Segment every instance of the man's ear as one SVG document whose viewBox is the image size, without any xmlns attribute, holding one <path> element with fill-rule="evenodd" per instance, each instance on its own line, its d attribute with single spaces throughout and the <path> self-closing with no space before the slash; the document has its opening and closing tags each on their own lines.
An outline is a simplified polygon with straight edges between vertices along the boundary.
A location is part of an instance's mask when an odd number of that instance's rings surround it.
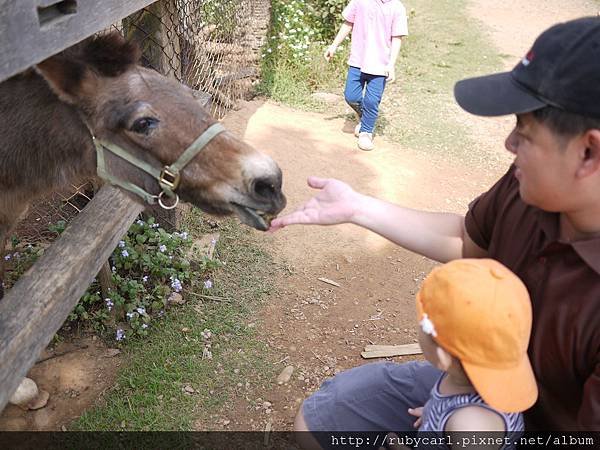
<svg viewBox="0 0 600 450">
<path fill-rule="evenodd" d="M 583 134 L 581 144 L 583 148 L 579 166 L 576 173 L 577 177 L 583 178 L 599 171 L 600 171 L 600 129 L 590 129 Z"/>
<path fill-rule="evenodd" d="M 38 64 L 35 68 L 38 73 L 44 78 L 54 93 L 63 101 L 71 104 L 78 105 L 87 97 L 91 96 L 97 88 L 98 78 L 95 73 L 86 66 L 83 62 L 62 56 L 54 56 Z"/>
<path fill-rule="evenodd" d="M 439 346 L 436 346 L 436 353 L 438 360 L 437 366 L 440 370 L 445 371 L 449 369 L 452 364 L 453 359 L 451 355 Z"/>
</svg>

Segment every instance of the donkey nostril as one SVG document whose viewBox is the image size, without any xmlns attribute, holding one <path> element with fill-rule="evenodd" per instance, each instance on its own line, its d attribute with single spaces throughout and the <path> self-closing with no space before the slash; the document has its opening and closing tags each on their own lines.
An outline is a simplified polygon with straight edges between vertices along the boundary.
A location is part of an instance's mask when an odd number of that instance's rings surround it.
<svg viewBox="0 0 600 450">
<path fill-rule="evenodd" d="M 274 184 L 271 180 L 260 179 L 255 181 L 254 186 L 254 190 L 257 195 L 263 198 L 273 198 L 276 194 L 276 189 Z"/>
</svg>

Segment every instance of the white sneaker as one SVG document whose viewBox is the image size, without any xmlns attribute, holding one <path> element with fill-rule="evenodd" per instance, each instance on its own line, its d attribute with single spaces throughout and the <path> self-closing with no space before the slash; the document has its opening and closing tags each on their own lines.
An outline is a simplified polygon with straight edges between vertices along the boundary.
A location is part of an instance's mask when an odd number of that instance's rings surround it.
<svg viewBox="0 0 600 450">
<path fill-rule="evenodd" d="M 362 150 L 367 151 L 374 150 L 373 137 L 372 133 L 366 132 L 360 132 L 358 138 L 358 147 Z"/>
<path fill-rule="evenodd" d="M 359 137 L 361 125 L 360 121 L 356 126 L 354 130 L 354 135 L 355 137 Z"/>
</svg>

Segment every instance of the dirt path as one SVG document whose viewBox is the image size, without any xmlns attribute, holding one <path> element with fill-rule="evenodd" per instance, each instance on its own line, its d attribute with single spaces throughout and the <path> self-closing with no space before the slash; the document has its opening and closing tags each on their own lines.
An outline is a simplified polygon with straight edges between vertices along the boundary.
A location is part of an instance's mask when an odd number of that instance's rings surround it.
<svg viewBox="0 0 600 450">
<path fill-rule="evenodd" d="M 399 344 L 415 342 L 414 315 L 414 295 L 424 276 L 434 266 L 431 261 L 403 250 L 373 234 L 351 225 L 332 227 L 292 227 L 262 238 L 276 259 L 287 266 L 289 274 L 278 280 L 279 296 L 270 298 L 262 314 L 262 332 L 271 347 L 279 353 L 279 371 L 289 364 L 295 367 L 290 383 L 278 386 L 274 379 L 271 390 L 252 392 L 254 402 L 268 402 L 263 409 L 249 408 L 247 400 L 241 399 L 226 412 L 231 421 L 228 428 L 241 430 L 262 429 L 270 422 L 274 430 L 290 430 L 300 402 L 326 378 L 342 370 L 369 362 L 359 356 L 365 344 Z M 456 111 L 481 144 L 498 152 L 499 164 L 492 170 L 466 174 L 464 167 L 432 163 L 425 152 L 377 140 L 377 149 L 370 153 L 356 150 L 354 137 L 347 132 L 353 128 L 343 120 L 320 114 L 300 112 L 270 103 L 252 102 L 227 118 L 226 124 L 252 144 L 270 153 L 282 167 L 290 210 L 311 195 L 305 181 L 310 174 L 343 179 L 360 191 L 411 207 L 442 211 L 464 212 L 470 200 L 488 187 L 508 166 L 511 157 L 503 149 L 503 140 L 514 119 L 481 119 Z M 474 0 L 469 9 L 471 15 L 485 24 L 500 52 L 508 55 L 509 66 L 514 65 L 541 31 L 560 19 L 564 20 L 596 12 L 597 3 L 586 1 L 561 2 L 557 0 L 519 1 Z M 320 282 L 320 276 L 341 284 L 337 287 Z"/>
</svg>

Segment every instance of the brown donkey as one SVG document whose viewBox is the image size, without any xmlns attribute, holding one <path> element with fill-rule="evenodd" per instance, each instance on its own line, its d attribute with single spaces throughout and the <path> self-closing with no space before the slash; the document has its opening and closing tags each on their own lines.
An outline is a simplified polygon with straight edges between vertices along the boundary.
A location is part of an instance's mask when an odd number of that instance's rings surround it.
<svg viewBox="0 0 600 450">
<path fill-rule="evenodd" d="M 138 66 L 139 50 L 115 32 L 87 40 L 38 64 L 36 68 L 15 76 L 0 84 L 0 250 L 4 249 L 5 239 L 32 200 L 47 192 L 76 181 L 95 177 L 97 173 L 97 147 L 107 175 L 102 176 L 113 183 L 127 185 L 139 201 L 156 201 L 171 205 L 180 198 L 209 213 L 220 215 L 236 214 L 243 222 L 258 229 L 267 230 L 271 218 L 285 207 L 285 198 L 281 191 L 281 171 L 273 160 L 225 131 L 199 104 L 190 89 L 153 71 Z M 116 148 L 128 154 L 120 157 L 108 150 Z M 133 164 L 123 158 L 139 161 Z"/>
</svg>

